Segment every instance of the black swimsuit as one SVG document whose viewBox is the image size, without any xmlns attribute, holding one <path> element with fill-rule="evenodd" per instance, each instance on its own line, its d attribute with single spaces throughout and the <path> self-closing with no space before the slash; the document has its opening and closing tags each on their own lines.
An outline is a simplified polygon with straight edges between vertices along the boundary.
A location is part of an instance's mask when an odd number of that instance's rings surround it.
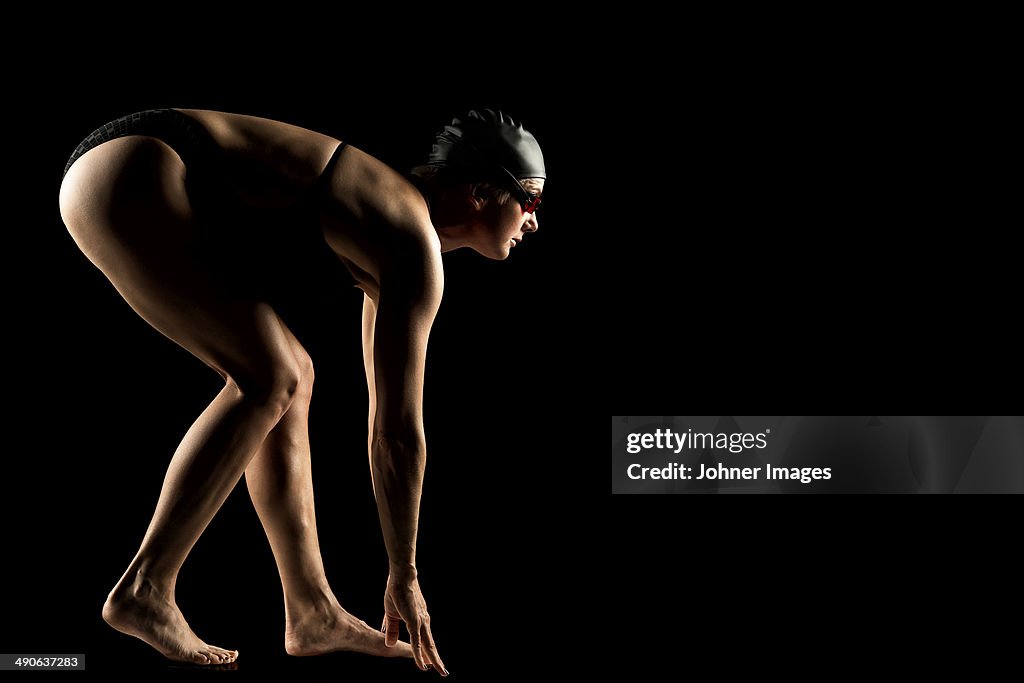
<svg viewBox="0 0 1024 683">
<path fill-rule="evenodd" d="M 330 175 L 340 156 L 347 143 L 343 141 L 336 148 L 319 177 L 314 182 L 311 188 L 311 194 L 315 199 L 322 193 L 330 192 Z"/>
<path fill-rule="evenodd" d="M 102 126 L 91 133 L 77 146 L 64 168 L 64 176 L 76 160 L 90 150 L 107 141 L 130 135 L 142 135 L 154 137 L 166 143 L 176 151 L 186 165 L 203 157 L 210 158 L 216 149 L 214 141 L 198 122 L 190 117 L 174 109 L 158 109 L 134 113 L 117 119 Z"/>
<path fill-rule="evenodd" d="M 131 135 L 141 135 L 154 137 L 166 143 L 181 157 L 187 168 L 194 172 L 198 167 L 195 162 L 215 162 L 220 149 L 199 122 L 177 110 L 168 108 L 143 111 L 124 116 L 102 126 L 91 133 L 77 146 L 64 168 L 64 176 L 76 160 L 90 150 L 107 141 Z M 314 181 L 310 190 L 310 199 L 316 200 L 322 192 L 329 191 L 330 174 L 346 144 L 342 141 L 335 150 L 320 176 Z"/>
</svg>

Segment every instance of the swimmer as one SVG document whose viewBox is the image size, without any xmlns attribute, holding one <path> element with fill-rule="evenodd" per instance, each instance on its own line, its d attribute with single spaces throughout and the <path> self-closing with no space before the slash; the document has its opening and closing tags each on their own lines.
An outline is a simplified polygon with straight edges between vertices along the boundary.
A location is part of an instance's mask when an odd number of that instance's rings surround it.
<svg viewBox="0 0 1024 683">
<path fill-rule="evenodd" d="M 215 371 L 225 384 L 188 431 L 170 462 L 155 511 L 135 557 L 108 596 L 101 615 L 113 628 L 141 639 L 169 658 L 202 666 L 235 662 L 239 651 L 208 644 L 192 631 L 175 602 L 175 579 L 191 549 L 242 475 L 271 545 L 283 585 L 286 608 L 285 649 L 291 655 L 315 655 L 339 650 L 413 658 L 420 669 L 448 673 L 435 645 L 427 604 L 418 583 L 416 548 L 419 507 L 426 455 L 422 401 L 427 340 L 443 293 L 442 253 L 466 246 L 491 259 L 505 259 L 524 238 L 538 229 L 537 210 L 547 175 L 536 138 L 508 116 L 492 110 L 472 111 L 441 129 L 424 164 L 406 175 L 339 139 L 274 120 L 217 111 L 162 109 L 131 114 L 101 127 L 85 139 L 68 161 L 59 196 L 61 217 L 78 246 L 141 318 Z M 315 217 L 323 238 L 363 290 L 362 345 L 369 398 L 368 445 L 372 482 L 390 566 L 384 599 L 384 622 L 379 632 L 345 610 L 328 585 L 317 540 L 307 424 L 314 377 L 311 357 L 247 274 L 236 272 L 224 254 L 244 245 L 246 233 L 230 220 L 241 212 L 264 209 Z M 404 622 L 410 643 L 398 640 Z"/>
</svg>

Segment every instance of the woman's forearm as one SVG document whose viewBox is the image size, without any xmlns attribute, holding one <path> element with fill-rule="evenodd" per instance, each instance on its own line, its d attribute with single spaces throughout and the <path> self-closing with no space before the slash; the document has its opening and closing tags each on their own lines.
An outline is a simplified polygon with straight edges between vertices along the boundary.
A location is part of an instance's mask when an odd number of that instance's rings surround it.
<svg viewBox="0 0 1024 683">
<path fill-rule="evenodd" d="M 422 437 L 409 440 L 375 436 L 370 442 L 370 459 L 373 487 L 385 543 L 390 562 L 392 576 L 413 579 L 416 575 L 416 541 L 420 500 L 426 457 L 425 441 Z"/>
</svg>

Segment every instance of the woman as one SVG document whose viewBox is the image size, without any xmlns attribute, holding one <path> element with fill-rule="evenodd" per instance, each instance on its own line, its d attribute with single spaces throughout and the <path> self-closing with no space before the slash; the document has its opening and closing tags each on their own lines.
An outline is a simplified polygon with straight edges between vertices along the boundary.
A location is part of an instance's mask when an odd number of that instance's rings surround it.
<svg viewBox="0 0 1024 683">
<path fill-rule="evenodd" d="M 490 258 L 503 259 L 525 235 L 539 228 L 535 212 L 546 176 L 541 151 L 533 136 L 499 111 L 471 112 L 439 132 L 427 164 L 406 177 L 364 152 L 328 136 L 272 120 L 212 111 L 166 109 L 137 113 L 106 125 L 85 139 L 69 160 L 60 192 L 61 215 L 76 243 L 143 319 L 219 373 L 226 384 L 187 433 L 170 463 L 154 516 L 137 553 L 104 605 L 103 617 L 113 628 L 140 638 L 171 659 L 199 664 L 230 663 L 239 652 L 209 645 L 193 634 L 174 601 L 175 580 L 189 551 L 244 472 L 247 486 L 273 550 L 286 597 L 286 651 L 296 656 L 350 650 L 385 656 L 412 656 L 418 666 L 448 675 L 433 641 L 426 605 L 418 584 L 415 552 L 419 503 L 426 454 L 421 405 L 426 343 L 443 291 L 442 252 L 467 246 Z M 252 209 L 316 214 L 325 239 L 364 292 L 362 341 L 369 398 L 369 448 L 373 486 L 390 563 L 381 633 L 342 609 L 326 581 L 316 535 L 307 425 L 314 370 L 309 355 L 251 281 L 231 269 L 226 253 L 246 240 L 232 218 Z M 412 646 L 398 640 L 399 621 L 406 623 Z"/>
</svg>

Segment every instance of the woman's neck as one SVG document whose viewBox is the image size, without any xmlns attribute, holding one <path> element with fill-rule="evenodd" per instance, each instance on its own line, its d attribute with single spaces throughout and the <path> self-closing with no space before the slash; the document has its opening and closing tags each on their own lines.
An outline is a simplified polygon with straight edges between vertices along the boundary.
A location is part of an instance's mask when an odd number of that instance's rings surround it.
<svg viewBox="0 0 1024 683">
<path fill-rule="evenodd" d="M 442 253 L 470 245 L 472 231 L 470 225 L 462 220 L 449 206 L 450 202 L 446 202 L 444 197 L 438 196 L 438 192 L 435 184 L 415 175 L 409 175 L 409 180 L 424 198 L 433 226 L 439 237 Z"/>
</svg>

